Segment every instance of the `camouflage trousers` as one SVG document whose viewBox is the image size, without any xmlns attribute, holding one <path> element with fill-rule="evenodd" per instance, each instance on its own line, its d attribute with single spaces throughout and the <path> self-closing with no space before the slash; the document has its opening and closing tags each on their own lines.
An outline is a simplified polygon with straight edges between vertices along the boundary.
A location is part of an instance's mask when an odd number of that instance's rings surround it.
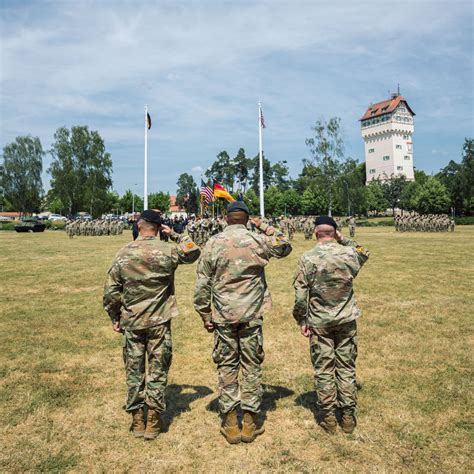
<svg viewBox="0 0 474 474">
<path fill-rule="evenodd" d="M 232 325 L 217 325 L 215 329 L 215 343 L 212 357 L 217 366 L 219 383 L 219 412 L 224 414 L 240 405 L 242 410 L 258 413 L 261 405 L 263 391 L 261 385 L 261 365 L 264 359 L 263 343 L 262 320 L 258 319 L 250 322 Z M 239 385 L 239 369 L 242 369 L 242 379 Z"/>
<path fill-rule="evenodd" d="M 333 414 L 338 406 L 346 414 L 354 414 L 357 402 L 356 374 L 355 365 L 357 354 L 357 324 L 355 320 L 351 322 L 328 328 L 312 328 L 310 342 L 311 361 L 315 372 L 315 384 L 317 399 L 317 409 L 326 414 Z"/>
<path fill-rule="evenodd" d="M 350 237 L 354 237 L 355 235 L 355 226 L 351 226 L 351 224 L 349 227 Z"/>
<path fill-rule="evenodd" d="M 127 394 L 126 411 L 130 412 L 146 405 L 161 413 L 165 411 L 166 406 L 165 399 L 165 391 L 168 373 L 172 359 L 172 349 L 171 328 L 170 321 L 154 327 L 140 330 L 125 330 L 123 338 L 123 352 L 126 374 Z M 147 367 L 148 371 L 147 377 L 145 373 L 146 359 L 148 359 Z"/>
</svg>

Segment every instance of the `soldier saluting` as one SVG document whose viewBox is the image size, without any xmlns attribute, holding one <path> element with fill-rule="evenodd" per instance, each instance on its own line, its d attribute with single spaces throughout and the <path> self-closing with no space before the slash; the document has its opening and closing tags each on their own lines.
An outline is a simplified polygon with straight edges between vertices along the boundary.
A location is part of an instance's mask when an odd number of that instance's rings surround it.
<svg viewBox="0 0 474 474">
<path fill-rule="evenodd" d="M 124 343 L 124 358 L 128 393 L 125 410 L 133 415 L 131 430 L 136 438 L 155 439 L 160 431 L 160 414 L 164 412 L 166 407 L 164 393 L 172 357 L 171 319 L 179 314 L 174 293 L 174 274 L 179 264 L 193 263 L 200 256 L 200 250 L 189 237 L 176 234 L 168 226 L 162 225 L 160 214 L 151 210 L 147 210 L 142 213 L 138 223 L 139 237 L 119 250 L 108 272 L 104 289 L 103 304 L 112 321 L 114 331 L 123 333 Z M 179 244 L 171 245 L 158 240 L 157 236 L 160 231 Z M 145 360 L 148 359 L 148 375 L 145 380 Z M 145 405 L 147 409 L 147 419 L 145 420 Z"/>
<path fill-rule="evenodd" d="M 264 269 L 271 257 L 281 258 L 289 255 L 292 249 L 291 244 L 283 234 L 256 218 L 251 220 L 259 233 L 250 232 L 246 227 L 249 220 L 249 210 L 243 202 L 236 201 L 227 206 L 227 226 L 224 231 L 210 238 L 203 251 L 198 265 L 194 301 L 194 307 L 202 318 L 205 329 L 215 334 L 213 359 L 217 366 L 219 378 L 219 409 L 223 419 L 221 432 L 229 443 L 251 442 L 264 431 L 263 426 L 257 426 L 257 415 L 260 410 L 262 398 L 261 375 L 261 365 L 264 359 L 262 325 L 262 318 L 271 301 L 265 278 Z M 243 411 L 243 425 L 241 430 L 238 423 L 237 410 L 239 406 Z M 238 379 L 240 370 L 242 370 L 242 383 Z"/>
<path fill-rule="evenodd" d="M 355 414 L 357 399 L 355 364 L 357 353 L 357 320 L 361 314 L 356 302 L 353 291 L 353 280 L 369 257 L 369 252 L 352 240 L 345 239 L 337 229 L 337 224 L 330 216 L 320 216 L 315 220 L 317 244 L 314 248 L 303 254 L 299 261 L 294 281 L 295 297 L 293 315 L 300 326 L 302 335 L 310 338 L 310 353 L 315 375 L 318 417 L 321 427 L 330 433 L 335 433 L 337 426 L 335 411 L 338 406 L 342 412 L 342 421 L 341 426 L 344 432 L 352 433 L 356 424 Z"/>
</svg>

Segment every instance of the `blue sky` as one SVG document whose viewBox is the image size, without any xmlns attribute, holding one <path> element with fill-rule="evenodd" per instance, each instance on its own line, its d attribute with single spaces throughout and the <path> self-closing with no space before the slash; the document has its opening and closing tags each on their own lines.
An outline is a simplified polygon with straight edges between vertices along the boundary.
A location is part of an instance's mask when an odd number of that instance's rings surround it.
<svg viewBox="0 0 474 474">
<path fill-rule="evenodd" d="M 239 1 L 167 1 L 73 0 L 1 1 L 0 43 L 0 143 L 2 147 L 19 135 L 39 136 L 45 150 L 50 148 L 55 130 L 60 126 L 87 125 L 101 134 L 114 162 L 114 188 L 120 193 L 131 187 L 141 194 L 143 186 L 143 106 L 147 103 L 154 124 L 149 134 L 149 190 L 175 191 L 178 174 L 189 171 L 197 179 L 224 148 L 233 157 L 242 146 L 250 157 L 258 152 L 257 103 L 261 99 L 267 126 L 264 132 L 264 150 L 270 161 L 287 160 L 293 177 L 297 175 L 308 152 L 305 142 L 316 119 L 338 116 L 342 119 L 347 156 L 363 160 L 363 147 L 358 120 L 370 103 L 386 99 L 400 82 L 401 91 L 415 112 L 414 159 L 416 168 L 435 173 L 451 159 L 459 161 L 464 137 L 473 135 L 473 3 L 469 0 L 429 1 L 425 0 Z M 49 167 L 50 157 L 45 156 L 44 168 Z M 45 172 L 45 189 L 49 179 Z"/>
</svg>

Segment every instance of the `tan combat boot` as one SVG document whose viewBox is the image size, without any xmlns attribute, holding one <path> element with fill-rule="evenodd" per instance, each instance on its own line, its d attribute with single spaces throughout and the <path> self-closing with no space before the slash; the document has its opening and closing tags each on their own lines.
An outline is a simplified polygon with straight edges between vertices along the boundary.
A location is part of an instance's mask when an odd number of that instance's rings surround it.
<svg viewBox="0 0 474 474">
<path fill-rule="evenodd" d="M 139 437 L 143 437 L 145 432 L 145 422 L 144 409 L 140 408 L 131 412 L 132 414 L 132 423 L 130 429 L 134 436 L 138 438 Z"/>
<path fill-rule="evenodd" d="M 241 439 L 241 432 L 238 423 L 237 415 L 237 411 L 234 409 L 227 413 L 225 416 L 220 430 L 223 435 L 230 444 L 236 444 L 240 443 Z"/>
<path fill-rule="evenodd" d="M 320 425 L 327 433 L 331 434 L 335 434 L 337 429 L 337 421 L 335 415 L 327 415 L 321 420 Z"/>
<path fill-rule="evenodd" d="M 148 408 L 148 412 L 146 428 L 144 435 L 145 440 L 153 440 L 159 435 L 160 431 L 160 416 L 158 412 L 152 408 Z"/>
<path fill-rule="evenodd" d="M 341 422 L 341 427 L 344 433 L 350 434 L 354 431 L 356 424 L 356 420 L 355 416 L 351 415 L 343 414 Z"/>
<path fill-rule="evenodd" d="M 256 437 L 261 434 L 265 431 L 263 424 L 259 427 L 257 427 L 257 416 L 254 412 L 244 411 L 242 432 L 241 433 L 241 440 L 244 442 L 249 443 L 255 440 Z"/>
</svg>

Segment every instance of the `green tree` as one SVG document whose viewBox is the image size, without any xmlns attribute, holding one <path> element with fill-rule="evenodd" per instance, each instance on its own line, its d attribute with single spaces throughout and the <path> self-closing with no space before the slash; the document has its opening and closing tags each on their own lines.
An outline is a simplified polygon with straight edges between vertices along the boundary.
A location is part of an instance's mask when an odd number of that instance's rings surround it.
<svg viewBox="0 0 474 474">
<path fill-rule="evenodd" d="M 250 166 L 252 170 L 252 174 L 250 180 L 251 187 L 259 196 L 259 187 L 260 189 L 259 181 L 260 177 L 259 166 L 259 155 L 257 155 L 252 159 L 250 161 Z M 264 153 L 262 157 L 263 177 L 263 183 L 264 191 L 267 190 L 272 183 L 272 167 L 270 161 L 265 158 Z"/>
<path fill-rule="evenodd" d="M 389 178 L 382 182 L 382 187 L 384 194 L 386 200 L 393 212 L 394 217 L 395 215 L 395 208 L 399 207 L 402 193 L 407 183 L 405 175 L 394 175 L 392 174 Z"/>
<path fill-rule="evenodd" d="M 332 212 L 336 190 L 336 183 L 341 174 L 341 161 L 344 157 L 344 147 L 341 135 L 340 118 L 334 117 L 327 122 L 323 119 L 317 121 L 315 125 L 312 129 L 314 136 L 306 139 L 305 143 L 309 147 L 312 158 L 311 164 L 317 165 L 323 178 L 323 183 L 328 204 L 328 215 L 332 216 Z"/>
<path fill-rule="evenodd" d="M 216 159 L 210 167 L 206 170 L 205 175 L 207 178 L 218 182 L 223 185 L 227 188 L 229 192 L 233 191 L 234 184 L 236 171 L 234 162 L 230 158 L 229 154 L 224 150 L 217 155 Z"/>
<path fill-rule="evenodd" d="M 439 180 L 434 177 L 429 177 L 423 185 L 421 185 L 415 198 L 416 209 L 419 213 L 428 214 L 437 214 L 447 212 L 449 209 L 450 202 L 449 195 L 444 185 Z"/>
<path fill-rule="evenodd" d="M 384 191 L 380 180 L 371 180 L 368 184 L 366 188 L 366 201 L 367 211 L 378 212 L 386 211 L 389 205 L 385 197 Z"/>
<path fill-rule="evenodd" d="M 148 194 L 148 203 L 149 209 L 158 209 L 164 214 L 169 212 L 170 206 L 170 197 L 169 193 L 159 192 L 155 192 L 157 193 L 152 193 Z"/>
<path fill-rule="evenodd" d="M 120 208 L 125 212 L 143 212 L 143 201 L 142 197 L 135 194 L 130 189 L 125 192 L 123 196 L 120 197 Z"/>
<path fill-rule="evenodd" d="M 176 203 L 181 207 L 185 209 L 188 214 L 197 213 L 199 206 L 199 193 L 197 185 L 191 175 L 187 173 L 182 173 L 179 177 L 177 183 L 178 188 L 177 189 Z"/>
<path fill-rule="evenodd" d="M 128 210 L 121 207 L 121 200 L 119 194 L 115 191 L 107 191 L 103 197 L 100 202 L 101 214 L 111 213 L 116 214 L 120 214 Z"/>
<path fill-rule="evenodd" d="M 249 171 L 251 164 L 251 160 L 246 157 L 244 148 L 240 148 L 234 160 L 234 167 L 239 190 L 244 194 L 247 190 L 248 186 L 249 175 Z"/>
<path fill-rule="evenodd" d="M 474 209 L 474 139 L 470 139 L 466 138 L 463 147 L 462 170 L 462 178 L 461 180 L 462 184 L 464 211 L 471 214 Z"/>
<path fill-rule="evenodd" d="M 423 184 L 427 181 L 423 178 L 419 181 L 414 181 L 408 182 L 402 191 L 400 198 L 400 208 L 411 211 L 416 210 L 417 206 L 417 197 L 420 189 Z"/>
<path fill-rule="evenodd" d="M 324 213 L 327 208 L 327 203 L 325 195 L 318 187 L 307 187 L 304 191 L 301 197 L 301 208 L 302 214 L 307 215 L 319 215 Z"/>
<path fill-rule="evenodd" d="M 455 208 L 458 213 L 464 211 L 464 194 L 463 171 L 462 165 L 451 160 L 450 161 L 447 166 L 442 169 L 436 176 L 436 177 L 446 188 L 450 197 L 451 206 Z"/>
<path fill-rule="evenodd" d="M 282 191 L 289 189 L 291 185 L 291 181 L 289 177 L 289 171 L 286 160 L 280 161 L 271 166 L 271 181 L 273 185 L 278 187 Z"/>
<path fill-rule="evenodd" d="M 41 178 L 42 166 L 42 161 L 44 153 L 40 141 L 38 137 L 25 136 L 18 136 L 15 141 L 3 147 L 3 156 L 4 160 L 0 176 L 0 186 L 3 191 L 3 199 L 14 207 L 15 210 L 21 213 L 30 213 L 39 211 L 41 204 L 41 199 L 43 191 Z"/>
<path fill-rule="evenodd" d="M 251 215 L 259 215 L 260 210 L 259 209 L 260 202 L 259 199 L 258 194 L 251 188 L 245 193 L 244 200 L 248 207 Z"/>
<path fill-rule="evenodd" d="M 69 213 L 74 214 L 82 210 L 87 210 L 95 217 L 101 215 L 109 205 L 107 194 L 111 187 L 112 160 L 109 153 L 105 151 L 105 146 L 103 140 L 97 131 L 89 131 L 88 126 L 77 126 L 70 129 L 62 127 L 57 130 L 54 136 L 55 141 L 50 151 L 53 159 L 48 171 L 51 175 L 51 188 L 54 196 L 60 199 L 67 207 Z"/>
<path fill-rule="evenodd" d="M 301 197 L 299 193 L 294 189 L 288 189 L 282 193 L 281 199 L 280 210 L 287 215 L 298 215 L 302 214 Z"/>
</svg>

